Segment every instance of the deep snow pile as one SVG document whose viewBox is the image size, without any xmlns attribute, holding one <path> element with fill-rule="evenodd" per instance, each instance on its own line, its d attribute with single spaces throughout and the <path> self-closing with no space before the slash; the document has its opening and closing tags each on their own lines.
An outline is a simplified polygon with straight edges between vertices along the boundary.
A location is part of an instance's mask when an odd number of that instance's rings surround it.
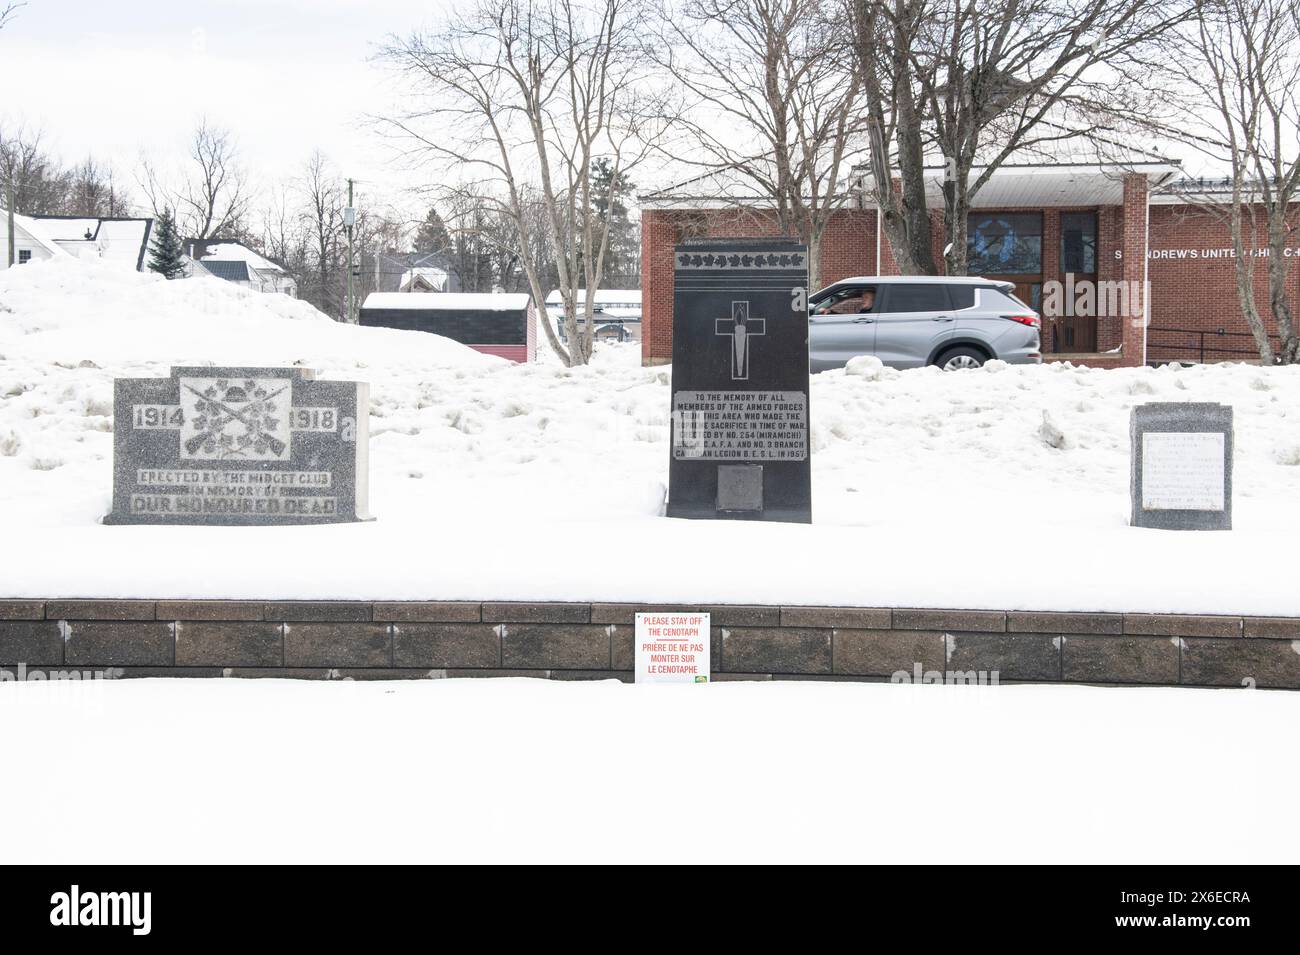
<svg viewBox="0 0 1300 955">
<path fill-rule="evenodd" d="M 660 686 L 532 680 L 445 680 L 374 683 L 159 679 L 0 685 L 0 725 L 39 728 L 42 740 L 96 739 L 134 745 L 28 745 L 13 784 L 0 787 L 0 813 L 23 822 L 5 835 L 5 860 L 12 863 L 495 862 L 961 862 L 1250 863 L 1294 861 L 1300 845 L 1290 794 L 1300 785 L 1300 761 L 1289 759 L 1300 696 L 1286 693 L 1064 686 L 945 687 L 791 682 Z M 665 826 L 665 806 L 695 810 L 688 825 Z M 724 806 L 726 824 L 707 823 Z"/>
<path fill-rule="evenodd" d="M 1300 519 L 1300 368 L 1264 369 L 1244 365 L 1102 371 L 1058 365 L 951 373 L 888 370 L 870 357 L 812 379 L 814 526 L 669 521 L 661 516 L 668 460 L 669 369 L 640 367 L 637 346 L 604 346 L 591 367 L 566 369 L 553 359 L 513 366 L 432 335 L 336 325 L 303 303 L 206 280 L 167 283 L 72 261 L 7 270 L 0 282 L 0 595 L 592 599 L 1288 613 L 1300 613 L 1291 565 Z M 371 382 L 371 524 L 294 528 L 103 527 L 111 490 L 112 378 L 165 374 L 172 363 L 307 364 L 326 376 Z M 1236 408 L 1235 531 L 1177 534 L 1128 528 L 1128 416 L 1132 404 L 1155 400 L 1221 401 Z M 161 555 L 202 552 L 204 575 Z M 296 562 L 298 553 L 337 555 L 333 561 Z M 257 554 L 288 554 L 270 568 Z"/>
<path fill-rule="evenodd" d="M 155 363 L 161 361 L 212 363 L 247 361 L 249 356 L 273 356 L 276 362 L 362 368 L 373 362 L 483 367 L 500 363 L 445 338 L 383 329 L 366 330 L 336 323 L 307 303 L 281 294 L 263 294 L 211 277 L 169 282 L 154 274 L 132 272 L 98 262 L 68 258 L 40 262 L 0 273 L 0 346 L 9 362 L 38 359 L 67 365 L 87 360 L 102 364 Z"/>
</svg>

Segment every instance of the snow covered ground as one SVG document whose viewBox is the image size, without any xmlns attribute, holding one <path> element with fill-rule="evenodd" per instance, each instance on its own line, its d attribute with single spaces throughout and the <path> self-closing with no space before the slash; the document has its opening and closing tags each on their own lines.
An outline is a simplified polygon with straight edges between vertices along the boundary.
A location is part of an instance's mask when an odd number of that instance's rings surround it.
<svg viewBox="0 0 1300 955">
<path fill-rule="evenodd" d="M 4 684 L 0 689 L 0 727 L 40 726 L 39 743 L 12 749 L 7 784 L 0 788 L 0 815 L 11 820 L 0 855 L 8 863 L 572 861 L 1213 863 L 1290 862 L 1300 853 L 1300 833 L 1288 795 L 1300 786 L 1300 763 L 1290 758 L 1299 696 L 1275 692 L 1049 686 L 941 687 L 876 684 L 736 683 L 673 687 L 527 680 L 456 680 L 386 683 L 208 680 Z"/>
<path fill-rule="evenodd" d="M 7 270 L 0 283 L 0 596 L 537 599 L 788 603 L 1278 614 L 1300 614 L 1293 559 L 1300 525 L 1300 368 L 1264 369 L 1245 365 L 1101 371 L 1058 365 L 951 373 L 885 370 L 870 362 L 813 377 L 812 388 L 814 520 L 811 526 L 669 520 L 661 516 L 668 462 L 669 369 L 640 367 L 638 346 L 603 346 L 591 367 L 565 370 L 554 359 L 514 366 L 428 334 L 337 326 L 301 302 L 243 291 L 214 279 L 172 282 L 69 260 Z M 304 364 L 330 376 L 371 382 L 371 524 L 297 528 L 124 527 L 98 525 L 111 497 L 113 377 L 165 375 L 170 365 L 207 363 Z M 1221 401 L 1236 408 L 1235 530 L 1229 532 L 1179 533 L 1128 528 L 1128 409 L 1151 400 Z M 249 553 L 285 555 L 273 567 L 246 559 Z M 202 575 L 175 554 L 202 553 Z"/>
</svg>

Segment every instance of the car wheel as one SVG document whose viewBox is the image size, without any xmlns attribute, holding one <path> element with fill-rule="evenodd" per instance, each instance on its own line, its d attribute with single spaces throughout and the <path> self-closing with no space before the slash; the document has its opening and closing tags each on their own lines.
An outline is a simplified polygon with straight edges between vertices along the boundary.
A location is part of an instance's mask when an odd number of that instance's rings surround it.
<svg viewBox="0 0 1300 955">
<path fill-rule="evenodd" d="M 953 349 L 942 354 L 936 363 L 943 371 L 951 371 L 967 369 L 979 369 L 987 359 L 983 353 L 973 348 L 965 347 Z"/>
</svg>

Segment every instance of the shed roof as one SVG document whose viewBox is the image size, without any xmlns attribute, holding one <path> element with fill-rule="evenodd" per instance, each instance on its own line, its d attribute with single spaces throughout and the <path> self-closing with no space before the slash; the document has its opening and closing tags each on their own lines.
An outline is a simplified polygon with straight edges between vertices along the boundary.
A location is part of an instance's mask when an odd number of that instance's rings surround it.
<svg viewBox="0 0 1300 955">
<path fill-rule="evenodd" d="M 401 309 L 431 311 L 523 311 L 529 307 L 532 298 L 526 293 L 441 293 L 437 292 L 413 293 L 386 293 L 376 292 L 368 295 L 362 305 L 362 309 Z"/>
</svg>

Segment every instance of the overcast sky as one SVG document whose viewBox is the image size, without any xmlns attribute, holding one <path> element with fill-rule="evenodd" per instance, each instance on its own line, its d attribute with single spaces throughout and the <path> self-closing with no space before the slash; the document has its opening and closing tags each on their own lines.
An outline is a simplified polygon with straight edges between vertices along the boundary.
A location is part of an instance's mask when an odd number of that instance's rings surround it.
<svg viewBox="0 0 1300 955">
<path fill-rule="evenodd" d="M 29 0 L 0 35 L 0 119 L 43 127 L 51 150 L 70 162 L 90 152 L 112 161 L 120 174 L 131 177 L 142 149 L 160 162 L 179 157 L 200 115 L 235 132 L 246 164 L 262 183 L 293 174 L 315 147 L 325 152 L 344 174 L 375 182 L 380 192 L 392 192 L 408 175 L 387 163 L 389 153 L 360 122 L 366 112 L 381 112 L 394 95 L 384 70 L 367 61 L 388 33 L 404 33 L 434 17 L 449 0 L 212 0 L 202 4 L 171 0 Z"/>
<path fill-rule="evenodd" d="M 343 176 L 357 177 L 370 197 L 409 206 L 404 189 L 423 180 L 396 161 L 389 145 L 364 122 L 368 114 L 389 114 L 400 93 L 388 72 L 369 59 L 390 33 L 404 34 L 437 19 L 456 0 L 212 0 L 188 4 L 179 0 L 29 0 L 0 35 L 0 123 L 23 122 L 44 131 L 48 148 L 69 164 L 89 154 L 112 162 L 119 177 L 132 186 L 142 152 L 162 169 L 180 162 L 195 124 L 202 116 L 233 131 L 256 188 L 295 176 L 313 149 L 320 148 Z M 640 184 L 674 181 L 664 168 L 640 176 Z M 1174 150 L 1195 174 L 1201 162 L 1187 150 Z"/>
</svg>

